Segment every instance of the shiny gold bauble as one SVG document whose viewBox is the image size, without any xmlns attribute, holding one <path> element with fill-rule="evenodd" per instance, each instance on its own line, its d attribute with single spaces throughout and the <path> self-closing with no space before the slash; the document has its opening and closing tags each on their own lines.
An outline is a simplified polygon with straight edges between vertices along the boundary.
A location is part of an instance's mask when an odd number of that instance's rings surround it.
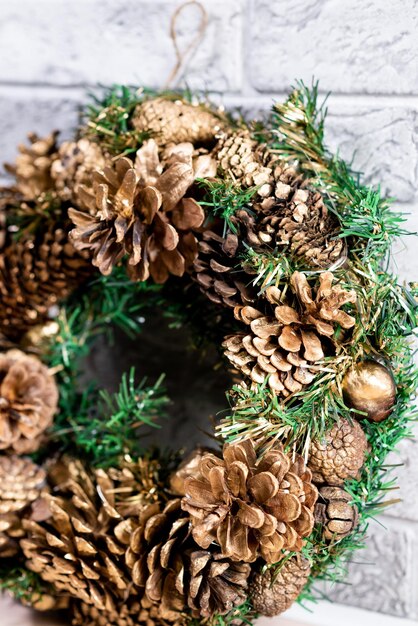
<svg viewBox="0 0 418 626">
<path fill-rule="evenodd" d="M 382 421 L 390 415 L 394 407 L 396 396 L 396 387 L 394 379 L 391 373 L 385 366 L 374 360 L 366 360 L 357 364 L 349 369 L 343 380 L 343 395 L 345 403 L 350 407 L 367 414 L 364 416 L 373 421 L 378 422 Z M 358 415 L 359 419 L 363 416 Z"/>
</svg>

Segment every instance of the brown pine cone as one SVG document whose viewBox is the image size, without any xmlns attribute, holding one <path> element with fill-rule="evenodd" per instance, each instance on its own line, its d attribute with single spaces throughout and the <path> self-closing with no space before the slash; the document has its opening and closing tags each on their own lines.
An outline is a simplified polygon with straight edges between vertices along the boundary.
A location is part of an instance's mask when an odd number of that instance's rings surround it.
<svg viewBox="0 0 418 626">
<path fill-rule="evenodd" d="M 0 312 L 0 332 L 12 339 L 17 339 L 31 327 L 46 321 L 51 308 L 65 298 L 91 274 L 91 264 L 77 252 L 69 240 L 66 229 L 49 224 L 35 234 L 23 233 L 14 241 L 9 241 L 0 257 L 0 295 L 3 303 Z"/>
<path fill-rule="evenodd" d="M 51 166 L 57 152 L 56 139 L 59 132 L 54 132 L 42 139 L 34 133 L 28 135 L 30 147 L 23 144 L 19 146 L 19 154 L 14 165 L 10 164 L 5 164 L 5 169 L 16 178 L 16 187 L 25 199 L 30 200 L 36 199 L 41 194 L 53 188 L 53 182 L 51 176 Z"/>
<path fill-rule="evenodd" d="M 190 622 L 190 618 L 185 614 L 179 614 L 174 622 L 170 622 L 162 617 L 158 606 L 151 603 L 145 598 L 141 600 L 133 596 L 116 605 L 114 609 L 102 611 L 93 606 L 81 602 L 73 604 L 72 609 L 73 618 L 71 626 L 136 626 L 143 623 L 147 626 L 185 626 Z"/>
<path fill-rule="evenodd" d="M 7 215 L 10 210 L 11 209 L 19 205 L 22 200 L 22 196 L 15 188 L 9 187 L 0 187 L 0 252 L 2 251 L 7 240 Z"/>
<path fill-rule="evenodd" d="M 20 541 L 29 569 L 39 574 L 43 580 L 52 584 L 57 591 L 78 599 L 101 610 L 112 611 L 116 602 L 126 598 L 131 587 L 131 577 L 124 564 L 125 553 L 133 528 L 131 521 L 121 516 L 117 509 L 116 497 L 119 485 L 110 479 L 109 475 L 102 470 L 96 470 L 91 476 L 80 462 L 66 459 L 50 472 L 50 480 L 57 485 L 53 491 L 55 495 L 46 495 L 45 499 L 49 503 L 50 518 L 42 523 L 24 519 L 23 524 L 27 537 Z"/>
<path fill-rule="evenodd" d="M 298 454 L 293 461 L 279 446 L 258 459 L 251 439 L 242 442 L 224 445 L 223 460 L 211 454 L 204 455 L 200 465 L 200 476 L 186 479 L 185 484 L 186 495 L 182 502 L 183 509 L 191 514 L 193 529 L 193 536 L 197 544 L 206 549 L 214 542 L 218 543 L 223 555 L 237 561 L 254 562 L 259 555 L 268 563 L 274 563 L 282 559 L 286 550 L 300 551 L 303 545 L 303 538 L 309 535 L 313 527 L 313 509 L 318 492 L 311 482 L 311 473 L 305 466 L 302 458 Z"/>
<path fill-rule="evenodd" d="M 351 495 L 339 487 L 333 486 L 324 486 L 319 489 L 319 496 L 316 504 L 314 513 L 315 517 L 315 522 L 322 525 L 323 529 L 323 538 L 328 542 L 336 542 L 350 534 L 356 527 L 358 523 L 358 509 L 352 502 Z"/>
<path fill-rule="evenodd" d="M 177 496 L 185 496 L 185 488 L 184 484 L 186 479 L 190 476 L 194 476 L 198 473 L 201 460 L 204 455 L 209 452 L 212 453 L 216 453 L 213 449 L 205 447 L 199 446 L 187 455 L 171 475 L 169 480 L 171 492 Z"/>
<path fill-rule="evenodd" d="M 187 607 L 192 610 L 193 617 L 209 617 L 214 614 L 224 614 L 237 605 L 243 603 L 246 597 L 247 579 L 250 572 L 250 565 L 241 563 L 233 563 L 213 547 L 201 551 L 190 536 L 189 517 L 181 510 L 180 499 L 172 499 L 163 508 L 157 503 L 150 505 L 140 514 L 138 526 L 132 535 L 130 545 L 126 555 L 126 562 L 132 573 L 132 579 L 136 586 L 143 590 L 147 600 L 159 606 L 159 611 L 161 618 L 176 622 L 180 613 Z"/>
<path fill-rule="evenodd" d="M 234 233 L 230 232 L 224 237 L 211 230 L 207 230 L 202 234 L 198 244 L 198 256 L 193 266 L 194 276 L 202 292 L 214 303 L 229 307 L 234 307 L 253 302 L 257 292 L 251 285 L 251 277 L 240 269 L 240 262 L 237 256 L 239 244 L 238 236 Z"/>
<path fill-rule="evenodd" d="M 346 291 L 338 285 L 333 286 L 334 276 L 329 272 L 321 272 L 315 298 L 304 274 L 299 272 L 294 272 L 291 278 L 291 287 L 296 297 L 291 305 L 283 303 L 282 293 L 275 287 L 269 287 L 266 292 L 267 298 L 273 306 L 274 317 L 250 306 L 235 308 L 235 315 L 238 320 L 250 326 L 250 332 L 228 336 L 223 343 L 226 356 L 236 368 L 251 379 L 254 384 L 263 384 L 267 377 L 270 388 L 278 395 L 286 396 L 299 391 L 314 379 L 316 371 L 315 364 L 329 354 L 332 347 L 321 338 L 332 338 L 337 323 L 342 329 L 349 329 L 354 325 L 355 319 L 340 308 L 345 304 L 355 302 L 355 292 Z"/>
<path fill-rule="evenodd" d="M 303 261 L 308 267 L 319 268 L 330 268 L 342 263 L 345 258 L 345 247 L 343 239 L 339 238 L 340 226 L 336 218 L 328 212 L 321 195 L 318 191 L 298 186 L 299 178 L 296 173 L 294 181 L 288 179 L 287 175 L 280 168 L 276 168 L 276 176 L 279 169 L 280 173 L 275 183 L 275 194 L 254 205 L 255 211 L 250 213 L 242 211 L 236 217 L 245 224 L 247 243 L 256 250 L 265 249 L 275 250 L 287 254 Z"/>
<path fill-rule="evenodd" d="M 258 187 L 257 194 L 260 197 L 267 197 L 272 193 L 273 177 L 272 168 L 264 165 L 264 155 L 256 141 L 251 138 L 251 133 L 247 130 L 242 130 L 236 132 L 222 135 L 215 149 L 215 157 L 217 158 L 221 175 L 226 175 L 244 187 Z"/>
<path fill-rule="evenodd" d="M 196 201 L 184 196 L 196 177 L 193 162 L 193 145 L 184 143 L 181 150 L 175 148 L 168 168 L 164 170 L 159 160 L 157 144 L 149 139 L 137 152 L 135 163 L 124 157 L 117 160 L 114 167 L 106 166 L 102 172 L 96 171 L 93 175 L 93 189 L 80 185 L 79 190 L 82 211 L 70 208 L 69 215 L 76 227 L 69 235 L 78 250 L 87 250 L 92 254 L 93 264 L 105 275 L 110 274 L 113 268 L 127 254 L 131 278 L 138 280 L 146 280 L 150 274 L 157 283 L 164 283 L 171 274 L 182 276 L 193 263 L 197 255 L 197 242 L 191 231 L 203 225 L 204 211 Z"/>
<path fill-rule="evenodd" d="M 12 350 L 0 355 L 0 449 L 12 449 L 19 454 L 32 452 L 38 449 L 44 436 L 45 430 L 51 425 L 57 408 L 58 396 L 58 390 L 55 382 L 45 366 L 35 356 L 29 356 L 18 350 Z"/>
<path fill-rule="evenodd" d="M 136 131 L 151 134 L 156 140 L 161 149 L 168 145 L 189 142 L 196 146 L 209 146 L 213 144 L 224 123 L 221 117 L 200 105 L 194 105 L 180 99 L 173 100 L 162 97 L 146 100 L 136 106 L 131 122 Z"/>
<path fill-rule="evenodd" d="M 308 579 L 310 572 L 310 565 L 308 560 L 299 556 L 289 558 L 278 569 L 274 568 L 268 569 L 264 572 L 254 574 L 250 587 L 251 600 L 253 608 L 262 615 L 272 617 L 280 614 L 287 610 L 299 596 Z"/>
<path fill-rule="evenodd" d="M 325 435 L 322 439 L 315 439 L 311 442 L 308 465 L 312 472 L 314 482 L 319 484 L 326 483 L 332 486 L 342 485 L 347 478 L 358 478 L 361 468 L 363 467 L 368 446 L 366 437 L 359 423 L 355 419 L 351 422 L 346 419 L 341 419 Z"/>
<path fill-rule="evenodd" d="M 80 185 L 89 185 L 94 171 L 105 167 L 106 161 L 101 149 L 97 144 L 92 142 L 85 138 L 75 141 L 68 141 L 61 144 L 58 150 L 56 157 L 51 166 L 51 176 L 54 182 L 55 191 L 61 200 L 66 201 L 70 201 L 77 205 L 79 204 L 78 191 Z"/>
<path fill-rule="evenodd" d="M 29 511 L 33 503 L 38 500 L 45 488 L 46 482 L 46 474 L 44 470 L 35 464 L 29 459 L 20 457 L 16 455 L 0 456 L 0 558 L 8 558 L 18 553 L 19 549 L 19 539 L 25 535 L 22 525 L 23 516 L 30 515 L 34 511 Z"/>
</svg>

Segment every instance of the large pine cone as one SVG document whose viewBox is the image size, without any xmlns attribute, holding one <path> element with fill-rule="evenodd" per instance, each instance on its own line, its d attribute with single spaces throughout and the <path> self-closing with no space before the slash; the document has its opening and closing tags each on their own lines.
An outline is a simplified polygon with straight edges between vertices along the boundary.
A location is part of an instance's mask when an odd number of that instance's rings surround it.
<svg viewBox="0 0 418 626">
<path fill-rule="evenodd" d="M 197 202 L 185 196 L 195 177 L 195 166 L 192 160 L 193 144 L 185 144 L 174 149 L 169 160 L 170 164 L 164 171 L 159 159 L 157 145 L 154 140 L 148 140 L 137 152 L 135 163 L 124 157 L 117 160 L 114 167 L 106 166 L 102 172 L 96 171 L 93 175 L 93 189 L 80 185 L 79 194 L 82 210 L 70 209 L 69 214 L 76 227 L 69 235 L 77 249 L 90 251 L 94 263 L 104 275 L 110 274 L 113 268 L 127 254 L 131 277 L 144 281 L 151 275 L 157 283 L 164 283 L 171 273 L 181 277 L 194 261 L 197 255 L 197 243 L 192 231 L 202 225 L 205 213 Z"/>
<path fill-rule="evenodd" d="M 318 492 L 311 482 L 311 472 L 306 468 L 302 458 L 298 454 L 293 461 L 279 446 L 258 459 L 251 439 L 238 443 L 224 445 L 223 460 L 211 454 L 205 455 L 200 464 L 200 476 L 186 479 L 185 484 L 186 495 L 182 502 L 183 509 L 189 512 L 192 519 L 194 540 L 205 550 L 214 542 L 219 544 L 222 554 L 236 561 L 253 562 L 259 555 L 268 563 L 274 563 L 283 558 L 285 550 L 300 551 L 303 545 L 303 538 L 309 535 L 313 527 L 313 509 Z"/>
<path fill-rule="evenodd" d="M 46 485 L 46 472 L 30 460 L 16 455 L 0 456 L 0 558 L 8 558 L 15 555 L 19 550 L 19 540 L 25 533 L 22 527 L 22 518 L 33 513 L 31 506 L 40 496 Z"/>
<path fill-rule="evenodd" d="M 363 467 L 368 446 L 366 437 L 359 423 L 354 420 L 341 419 L 321 439 L 315 439 L 311 442 L 308 465 L 312 472 L 314 482 L 321 484 L 326 483 L 333 486 L 341 486 L 347 478 L 358 478 L 361 468 Z"/>
<path fill-rule="evenodd" d="M 315 522 L 322 525 L 323 533 L 323 538 L 328 542 L 336 542 L 348 535 L 354 530 L 358 522 L 358 509 L 352 502 L 352 498 L 349 493 L 339 487 L 331 486 L 324 486 L 319 489 L 319 497 L 315 507 Z"/>
<path fill-rule="evenodd" d="M 0 312 L 0 332 L 12 339 L 17 339 L 32 326 L 42 323 L 47 319 L 51 308 L 66 297 L 91 274 L 91 264 L 78 253 L 69 241 L 65 229 L 51 224 L 33 234 L 23 232 L 14 242 L 10 240 L 0 256 L 0 295 L 3 303 Z"/>
<path fill-rule="evenodd" d="M 95 170 L 104 168 L 106 161 L 101 149 L 98 144 L 92 142 L 85 138 L 75 141 L 68 141 L 61 144 L 51 167 L 51 176 L 53 180 L 56 193 L 62 201 L 69 201 L 78 206 L 79 200 L 78 192 L 80 185 L 89 185 L 92 174 Z"/>
<path fill-rule="evenodd" d="M 175 622 L 185 607 L 191 608 L 193 617 L 209 617 L 214 614 L 223 614 L 245 601 L 248 576 L 250 572 L 250 565 L 243 563 L 233 563 L 213 547 L 201 551 L 190 536 L 189 517 L 181 511 L 180 499 L 172 499 L 163 508 L 157 503 L 149 506 L 140 514 L 138 526 L 134 532 L 126 556 L 127 565 L 132 569 L 132 579 L 136 586 L 143 590 L 148 601 L 159 606 L 160 617 Z"/>
<path fill-rule="evenodd" d="M 60 495 L 46 495 L 45 499 L 49 502 L 50 518 L 41 524 L 28 519 L 23 522 L 27 537 L 20 542 L 27 561 L 27 567 L 38 574 L 58 590 L 100 610 L 113 611 L 116 604 L 128 596 L 131 586 L 131 577 L 124 564 L 125 553 L 133 528 L 131 521 L 121 516 L 116 507 L 116 496 L 119 486 L 103 470 L 97 470 L 91 477 L 79 462 L 67 460 L 64 465 L 60 465 L 51 472 L 50 480 L 57 483 L 53 492 Z"/>
<path fill-rule="evenodd" d="M 318 191 L 307 188 L 303 189 L 298 186 L 299 178 L 296 173 L 293 181 L 288 179 L 288 174 L 279 167 L 274 171 L 281 171 L 275 184 L 275 195 L 265 199 L 260 203 L 254 205 L 255 211 L 249 213 L 241 210 L 238 217 L 244 224 L 247 232 L 245 236 L 250 246 L 256 250 L 264 249 L 277 250 L 281 253 L 289 254 L 309 267 L 318 268 L 329 268 L 343 261 L 345 248 L 343 240 L 337 236 L 341 229 L 336 218 L 328 212 L 321 195 Z"/>
<path fill-rule="evenodd" d="M 257 196 L 262 197 L 269 196 L 272 190 L 273 178 L 273 174 L 272 169 L 264 164 L 264 152 L 259 147 L 256 141 L 251 138 L 251 133 L 247 130 L 241 130 L 233 133 L 222 135 L 216 147 L 215 153 L 219 164 L 220 174 L 231 178 L 244 187 L 257 187 Z"/>
<path fill-rule="evenodd" d="M 20 454 L 36 451 L 42 440 L 45 430 L 51 425 L 57 408 L 58 396 L 58 390 L 55 382 L 45 366 L 35 357 L 26 355 L 18 350 L 11 350 L 4 354 L 0 354 L 0 449 L 12 449 Z"/>
<path fill-rule="evenodd" d="M 256 290 L 250 286 L 251 277 L 240 269 L 240 261 L 237 256 L 239 243 L 238 236 L 234 233 L 230 232 L 224 237 L 211 230 L 207 230 L 202 235 L 198 244 L 198 256 L 193 267 L 195 278 L 202 292 L 214 303 L 229 307 L 234 307 L 253 302 L 256 295 Z"/>
<path fill-rule="evenodd" d="M 310 572 L 310 568 L 309 561 L 301 556 L 288 558 L 278 569 L 274 568 L 268 569 L 262 573 L 257 573 L 253 576 L 250 588 L 250 592 L 252 605 L 255 610 L 262 615 L 272 617 L 281 614 L 290 607 L 300 594 L 308 579 Z"/>
<path fill-rule="evenodd" d="M 333 285 L 334 277 L 330 272 L 321 272 L 315 298 L 303 272 L 294 272 L 291 278 L 291 286 L 296 297 L 291 306 L 283 303 L 282 294 L 276 287 L 268 287 L 266 294 L 273 307 L 273 315 L 266 315 L 261 311 L 250 306 L 235 308 L 235 315 L 238 320 L 250 326 L 249 334 L 242 333 L 229 336 L 224 341 L 225 354 L 232 364 L 255 384 L 263 384 L 267 377 L 270 388 L 278 395 L 286 396 L 299 391 L 313 380 L 316 372 L 315 364 L 326 356 L 330 349 L 322 338 L 331 338 L 337 325 L 344 329 L 349 329 L 354 325 L 355 319 L 340 308 L 345 304 L 355 302 L 355 293 Z"/>
<path fill-rule="evenodd" d="M 193 105 L 181 99 L 172 100 L 161 97 L 147 100 L 136 106 L 131 122 L 133 127 L 139 132 L 150 134 L 155 138 L 160 147 L 165 147 L 172 144 L 178 144 L 184 142 L 190 142 L 195 146 L 208 146 L 212 145 L 223 126 L 222 118 L 200 105 Z"/>
<path fill-rule="evenodd" d="M 56 144 L 57 132 L 53 132 L 45 138 L 41 138 L 34 133 L 28 135 L 30 143 L 29 147 L 23 144 L 19 146 L 19 154 L 14 165 L 6 164 L 4 168 L 16 178 L 16 186 L 18 190 L 26 200 L 34 200 L 43 193 L 50 190 L 53 186 L 53 182 L 51 176 L 51 166 L 56 154 L 57 148 Z"/>
</svg>

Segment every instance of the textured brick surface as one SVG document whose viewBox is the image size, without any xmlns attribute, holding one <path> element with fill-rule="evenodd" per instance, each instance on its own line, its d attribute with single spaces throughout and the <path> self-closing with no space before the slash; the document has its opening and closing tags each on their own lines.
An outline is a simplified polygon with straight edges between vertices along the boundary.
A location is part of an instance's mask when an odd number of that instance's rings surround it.
<svg viewBox="0 0 418 626">
<path fill-rule="evenodd" d="M 397 197 L 397 207 L 409 213 L 408 226 L 418 232 L 418 0 L 204 0 L 210 22 L 203 41 L 178 79 L 180 84 L 213 92 L 218 102 L 241 107 L 244 113 L 261 117 L 274 100 L 280 99 L 297 77 L 309 83 L 315 75 L 323 92 L 332 90 L 337 94 L 330 98 L 326 135 L 329 145 L 350 160 L 354 153 L 353 165 L 373 184 L 380 183 L 384 192 Z M 169 34 L 170 16 L 182 0 L 37 0 L 0 0 L 0 162 L 11 161 L 29 129 L 43 134 L 54 128 L 62 129 L 65 138 L 77 124 L 78 108 L 90 86 L 117 82 L 162 87 L 176 62 Z M 367 552 L 358 552 L 350 568 L 350 585 L 338 588 L 330 594 L 338 601 L 417 620 L 418 559 L 416 542 L 418 537 L 417 442 L 407 440 L 400 445 L 398 454 L 389 456 L 388 464 L 403 464 L 393 472 L 399 476 L 399 492 L 391 492 L 389 497 L 401 497 L 403 501 L 386 512 L 387 531 L 376 523 L 370 526 Z M 192 361 L 188 373 L 186 360 L 182 375 L 188 397 L 182 397 L 168 370 L 170 391 L 177 394 L 173 415 L 181 421 L 165 430 L 169 440 L 176 435 L 180 441 L 203 440 L 199 425 L 206 430 L 208 417 L 224 407 L 223 389 L 228 385 Z M 119 375 L 108 381 L 109 359 L 118 362 L 120 371 L 137 362 L 138 352 L 122 345 L 117 355 L 105 348 L 90 355 L 89 370 L 104 382 L 114 386 Z M 417 239 L 408 237 L 397 243 L 393 266 L 405 281 L 418 278 Z M 189 5 L 178 21 L 179 46 L 182 50 L 195 35 L 199 12 Z M 166 360 L 167 367 L 181 358 L 173 340 L 167 339 L 171 349 L 150 343 L 150 366 L 155 374 L 160 371 L 159 359 Z"/>
<path fill-rule="evenodd" d="M 3 0 L 0 4 L 0 80 L 67 84 L 126 83 L 160 86 L 167 79 L 174 64 L 173 46 L 169 36 L 170 17 L 180 2 L 174 0 L 125 2 L 112 0 L 56 0 L 52 2 L 48 0 L 20 0 L 14 3 Z M 220 90 L 233 90 L 239 88 L 241 81 L 241 13 L 239 1 L 223 2 L 210 0 L 205 3 L 210 17 L 210 23 L 198 52 L 194 54 L 189 67 L 187 82 L 193 88 Z M 187 7 L 178 20 L 179 46 L 182 51 L 194 38 L 200 14 L 195 7 Z M 158 46 L 155 38 L 158 32 Z"/>
<path fill-rule="evenodd" d="M 416 528 L 387 522 L 387 527 L 383 527 L 385 520 L 380 520 L 380 524 L 372 523 L 369 530 L 369 536 L 364 549 L 356 553 L 348 569 L 348 576 L 344 583 L 335 585 L 327 589 L 327 595 L 332 601 L 348 604 L 353 604 L 357 607 L 403 617 L 417 619 L 417 600 L 415 587 L 411 586 L 415 583 L 415 567 L 417 555 L 417 537 Z"/>
<path fill-rule="evenodd" d="M 418 42 L 417 33 L 418 6 L 416 0 L 384 2 L 380 0 L 282 0 L 275 2 L 268 0 L 253 0 L 250 27 L 252 45 L 248 50 L 248 63 L 250 80 L 257 90 L 270 92 L 287 88 L 297 76 L 310 82 L 313 75 L 321 80 L 323 88 L 345 93 L 418 93 L 418 73 L 411 68 L 418 63 Z"/>
</svg>

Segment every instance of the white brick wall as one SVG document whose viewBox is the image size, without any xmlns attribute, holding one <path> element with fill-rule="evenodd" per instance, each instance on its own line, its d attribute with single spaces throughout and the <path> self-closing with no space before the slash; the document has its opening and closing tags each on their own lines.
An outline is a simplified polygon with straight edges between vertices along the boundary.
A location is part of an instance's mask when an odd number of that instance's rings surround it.
<svg viewBox="0 0 418 626">
<path fill-rule="evenodd" d="M 354 155 L 354 164 L 371 183 L 380 182 L 384 191 L 397 198 L 398 206 L 410 213 L 409 224 L 418 231 L 418 0 L 204 0 L 210 23 L 203 42 L 190 61 L 182 84 L 212 92 L 218 100 L 261 115 L 275 99 L 283 98 L 296 77 L 309 82 L 314 75 L 324 92 L 332 90 L 334 94 L 329 100 L 328 142 L 347 159 Z M 127 83 L 157 87 L 164 85 L 175 61 L 169 34 L 170 16 L 181 0 L 28 0 L 0 0 L 0 162 L 13 159 L 16 143 L 23 141 L 27 130 L 42 132 L 61 127 L 67 136 L 77 124 L 78 108 L 87 90 L 98 84 Z M 395 461 L 406 464 L 399 471 L 403 501 L 379 520 L 384 526 L 371 523 L 368 550 L 357 555 L 350 574 L 351 584 L 331 593 L 342 602 L 418 620 L 418 514 L 416 442 L 404 442 Z M 410 238 L 397 247 L 396 264 L 402 276 L 409 280 L 418 277 L 416 241 Z M 188 46 L 200 17 L 196 7 L 188 7 L 179 20 L 179 46 Z"/>
</svg>

